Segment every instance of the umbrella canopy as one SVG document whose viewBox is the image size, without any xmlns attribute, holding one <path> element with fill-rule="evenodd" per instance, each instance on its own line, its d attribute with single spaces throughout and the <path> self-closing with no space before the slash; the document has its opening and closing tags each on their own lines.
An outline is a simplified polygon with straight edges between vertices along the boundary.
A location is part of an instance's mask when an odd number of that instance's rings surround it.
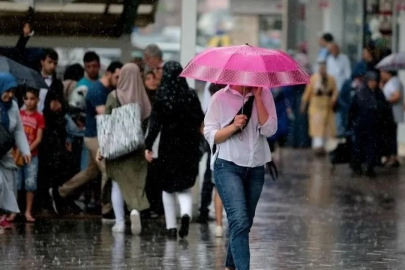
<svg viewBox="0 0 405 270">
<path fill-rule="evenodd" d="M 35 89 L 48 88 L 45 82 L 39 73 L 34 70 L 20 64 L 4 56 L 0 56 L 0 72 L 6 72 L 12 74 L 16 79 L 18 85 L 23 85 Z"/>
<path fill-rule="evenodd" d="M 405 52 L 400 52 L 398 53 L 392 54 L 382 59 L 376 66 L 376 68 L 381 70 L 388 71 L 399 71 L 397 70 L 405 69 Z"/>
<path fill-rule="evenodd" d="M 309 76 L 292 57 L 282 51 L 266 49 L 243 44 L 242 46 L 235 46 L 214 48 L 208 49 L 193 58 L 190 62 L 184 69 L 180 76 L 187 77 L 214 83 L 264 87 L 272 87 L 303 84 L 307 84 L 309 80 Z"/>
</svg>

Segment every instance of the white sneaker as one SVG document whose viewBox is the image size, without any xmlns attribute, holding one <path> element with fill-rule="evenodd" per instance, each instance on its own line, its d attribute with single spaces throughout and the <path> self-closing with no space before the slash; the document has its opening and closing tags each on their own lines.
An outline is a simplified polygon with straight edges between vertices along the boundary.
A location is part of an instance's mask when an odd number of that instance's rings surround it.
<svg viewBox="0 0 405 270">
<path fill-rule="evenodd" d="M 131 230 L 132 234 L 137 235 L 139 235 L 140 234 L 142 229 L 140 215 L 138 211 L 134 209 L 134 210 L 131 211 L 130 216 L 131 226 Z"/>
<path fill-rule="evenodd" d="M 125 222 L 118 222 L 120 223 L 115 223 L 115 224 L 112 228 L 112 232 L 120 233 L 124 233 L 125 231 Z"/>
<path fill-rule="evenodd" d="M 217 226 L 215 232 L 215 236 L 219 238 L 223 237 L 223 227 L 221 226 Z"/>
</svg>

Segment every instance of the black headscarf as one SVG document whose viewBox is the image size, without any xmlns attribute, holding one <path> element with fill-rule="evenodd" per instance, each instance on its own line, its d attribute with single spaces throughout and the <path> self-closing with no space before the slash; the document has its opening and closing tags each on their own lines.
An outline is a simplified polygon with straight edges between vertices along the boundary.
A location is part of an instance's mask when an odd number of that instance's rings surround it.
<svg viewBox="0 0 405 270">
<path fill-rule="evenodd" d="M 189 96 L 190 90 L 186 80 L 184 77 L 179 77 L 183 69 L 179 62 L 174 61 L 170 61 L 165 63 L 163 67 L 163 74 L 160 85 L 157 91 L 156 98 L 157 102 L 161 102 L 166 110 L 170 111 L 177 106 L 185 103 L 189 100 L 184 100 Z"/>
</svg>

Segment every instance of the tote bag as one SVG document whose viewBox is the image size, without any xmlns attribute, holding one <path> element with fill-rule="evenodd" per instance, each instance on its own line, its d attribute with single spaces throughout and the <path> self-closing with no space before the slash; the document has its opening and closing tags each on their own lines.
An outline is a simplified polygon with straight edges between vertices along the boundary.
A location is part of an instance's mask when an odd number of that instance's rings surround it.
<svg viewBox="0 0 405 270">
<path fill-rule="evenodd" d="M 141 111 L 138 104 L 127 104 L 113 109 L 111 115 L 97 115 L 97 129 L 100 152 L 103 157 L 107 159 L 115 159 L 140 149 L 144 144 L 144 136 L 142 128 Z"/>
</svg>

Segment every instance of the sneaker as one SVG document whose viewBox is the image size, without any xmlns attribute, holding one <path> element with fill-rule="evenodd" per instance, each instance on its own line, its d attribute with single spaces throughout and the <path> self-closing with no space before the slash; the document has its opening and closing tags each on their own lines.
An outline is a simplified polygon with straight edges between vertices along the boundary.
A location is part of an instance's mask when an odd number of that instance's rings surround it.
<svg viewBox="0 0 405 270">
<path fill-rule="evenodd" d="M 55 213 L 59 215 L 62 211 L 61 206 L 62 199 L 58 191 L 58 189 L 50 188 L 49 190 L 49 194 L 51 198 L 52 202 L 53 210 L 54 208 Z"/>
<path fill-rule="evenodd" d="M 120 223 L 115 223 L 115 224 L 112 228 L 112 232 L 120 233 L 124 233 L 125 231 L 125 222 L 118 222 Z"/>
<path fill-rule="evenodd" d="M 224 237 L 223 236 L 223 227 L 221 226 L 216 226 L 215 235 L 215 237 L 220 238 Z"/>
<path fill-rule="evenodd" d="M 175 228 L 171 228 L 173 229 L 168 229 L 166 230 L 166 234 L 167 238 L 174 239 L 178 238 L 177 237 L 177 229 Z"/>
<path fill-rule="evenodd" d="M 102 223 L 105 224 L 114 224 L 115 222 L 115 216 L 112 210 L 106 214 L 102 214 Z"/>
<path fill-rule="evenodd" d="M 181 226 L 179 232 L 179 237 L 182 238 L 184 238 L 189 235 L 188 234 L 189 230 L 190 216 L 186 215 L 183 215 L 182 219 L 181 217 Z"/>
<path fill-rule="evenodd" d="M 140 215 L 138 211 L 134 209 L 133 209 L 130 214 L 131 227 L 131 231 L 133 235 L 138 235 L 140 234 L 142 229 Z"/>
<path fill-rule="evenodd" d="M 4 218 L 0 220 L 0 227 L 4 229 L 10 229 L 12 228 L 10 222 L 6 220 L 8 219 Z"/>
</svg>

